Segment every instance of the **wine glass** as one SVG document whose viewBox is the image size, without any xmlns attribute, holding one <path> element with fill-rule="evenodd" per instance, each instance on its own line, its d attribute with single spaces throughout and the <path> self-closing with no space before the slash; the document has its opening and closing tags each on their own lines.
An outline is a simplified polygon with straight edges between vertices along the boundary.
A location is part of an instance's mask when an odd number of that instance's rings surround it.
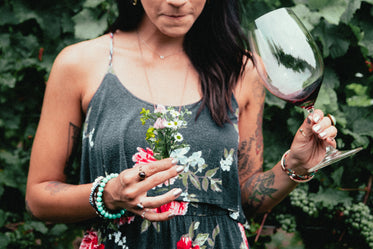
<svg viewBox="0 0 373 249">
<path fill-rule="evenodd" d="M 292 10 L 287 8 L 281 8 L 267 13 L 255 20 L 249 30 L 249 43 L 254 63 L 265 87 L 274 95 L 284 100 L 302 108 L 312 113 L 314 109 L 314 105 L 323 79 L 324 69 L 323 58 L 313 38 Z M 331 146 L 327 146 L 325 158 L 317 165 L 309 170 L 310 173 L 350 156 L 363 149 L 360 147 L 352 150 L 340 151 Z"/>
</svg>

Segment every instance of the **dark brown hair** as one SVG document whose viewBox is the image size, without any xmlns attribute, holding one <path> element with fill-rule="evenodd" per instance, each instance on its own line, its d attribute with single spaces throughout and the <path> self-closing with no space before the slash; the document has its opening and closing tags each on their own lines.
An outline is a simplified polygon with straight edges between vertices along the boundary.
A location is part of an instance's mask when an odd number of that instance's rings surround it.
<svg viewBox="0 0 373 249">
<path fill-rule="evenodd" d="M 184 49 L 200 76 L 202 93 L 203 93 L 202 104 L 199 110 L 198 115 L 206 105 L 217 125 L 221 126 L 230 121 L 229 116 L 229 112 L 233 112 L 231 103 L 232 95 L 238 79 L 242 73 L 245 65 L 244 61 L 245 55 L 248 60 L 250 56 L 246 51 L 248 42 L 240 26 L 238 5 L 236 0 L 208 0 L 200 16 L 186 35 L 184 42 Z M 139 24 L 144 14 L 144 10 L 139 0 L 134 7 L 131 0 L 117 0 L 119 15 L 109 31 L 114 31 L 118 29 L 125 31 L 135 30 Z"/>
</svg>

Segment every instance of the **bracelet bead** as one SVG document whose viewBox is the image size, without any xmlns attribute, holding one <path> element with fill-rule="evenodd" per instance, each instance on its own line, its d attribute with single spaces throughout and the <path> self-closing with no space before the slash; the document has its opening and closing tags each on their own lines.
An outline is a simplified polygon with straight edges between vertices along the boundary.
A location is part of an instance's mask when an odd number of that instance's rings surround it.
<svg viewBox="0 0 373 249">
<path fill-rule="evenodd" d="M 103 192 L 106 185 L 108 181 L 118 176 L 120 174 L 116 173 L 110 173 L 112 174 L 105 176 L 107 177 L 98 177 L 93 184 L 91 191 L 90 200 L 91 205 L 93 206 L 96 211 L 97 214 L 102 218 L 111 219 L 115 219 L 119 218 L 125 214 L 126 210 L 127 209 L 122 209 L 117 213 L 113 213 L 106 208 L 103 202 Z"/>
<path fill-rule="evenodd" d="M 288 175 L 290 179 L 298 183 L 305 183 L 313 179 L 315 175 L 315 172 L 309 173 L 311 174 L 300 175 L 296 174 L 294 170 L 290 169 L 287 168 L 285 160 L 287 156 L 290 152 L 290 149 L 283 154 L 283 155 L 281 159 L 281 166 L 283 171 Z"/>
</svg>

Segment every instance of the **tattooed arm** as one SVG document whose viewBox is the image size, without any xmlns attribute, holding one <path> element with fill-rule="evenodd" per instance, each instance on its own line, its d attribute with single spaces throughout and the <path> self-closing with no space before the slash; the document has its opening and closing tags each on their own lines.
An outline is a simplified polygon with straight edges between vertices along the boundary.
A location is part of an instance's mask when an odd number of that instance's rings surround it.
<svg viewBox="0 0 373 249">
<path fill-rule="evenodd" d="M 80 131 L 83 113 L 82 100 L 87 88 L 86 83 L 89 79 L 91 83 L 96 81 L 90 78 L 91 72 L 98 72 L 91 63 L 80 63 L 85 55 L 81 55 L 86 49 L 75 45 L 62 51 L 55 61 L 47 83 L 41 115 L 32 150 L 26 192 L 26 203 L 28 211 L 35 217 L 42 220 L 62 222 L 73 222 L 88 219 L 95 216 L 95 212 L 88 202 L 91 184 L 79 185 L 67 184 L 66 171 L 70 169 L 80 143 Z M 90 71 L 83 67 L 92 67 Z M 101 67 L 105 70 L 105 64 Z"/>
<path fill-rule="evenodd" d="M 247 72 L 244 78 L 246 83 L 238 86 L 236 94 L 240 107 L 239 126 L 240 136 L 238 156 L 239 177 L 241 188 L 241 193 L 243 206 L 246 216 L 252 216 L 259 212 L 264 212 L 270 209 L 280 202 L 289 192 L 293 190 L 296 184 L 290 180 L 287 175 L 283 172 L 279 163 L 272 168 L 271 170 L 264 172 L 262 167 L 263 161 L 263 146 L 262 127 L 263 113 L 265 94 L 265 90 L 255 73 L 255 69 L 249 63 Z"/>
</svg>

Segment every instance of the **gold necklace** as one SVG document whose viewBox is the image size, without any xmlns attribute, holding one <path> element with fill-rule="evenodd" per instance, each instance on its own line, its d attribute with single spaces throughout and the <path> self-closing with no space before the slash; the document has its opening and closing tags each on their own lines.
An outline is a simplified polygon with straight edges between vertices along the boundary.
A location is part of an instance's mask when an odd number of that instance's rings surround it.
<svg viewBox="0 0 373 249">
<path fill-rule="evenodd" d="M 137 30 L 137 34 L 139 41 L 140 39 L 142 43 L 143 43 L 155 54 L 162 60 L 164 60 L 164 59 L 175 55 L 180 53 L 184 51 L 183 49 L 179 51 L 172 54 L 166 55 L 162 55 L 160 54 L 153 48 L 144 40 L 141 37 L 138 31 Z"/>
<path fill-rule="evenodd" d="M 143 61 L 143 67 L 146 80 L 151 100 L 153 103 L 154 109 L 156 109 L 156 105 L 153 97 L 149 79 L 145 64 L 145 60 L 143 55 L 143 51 L 141 45 L 139 33 L 137 31 L 138 44 L 140 52 L 142 63 Z M 188 63 L 185 76 L 183 88 L 181 99 L 181 102 L 179 107 L 179 111 L 180 113 L 181 109 L 183 102 L 186 85 L 187 80 L 189 71 L 189 63 Z"/>
</svg>

